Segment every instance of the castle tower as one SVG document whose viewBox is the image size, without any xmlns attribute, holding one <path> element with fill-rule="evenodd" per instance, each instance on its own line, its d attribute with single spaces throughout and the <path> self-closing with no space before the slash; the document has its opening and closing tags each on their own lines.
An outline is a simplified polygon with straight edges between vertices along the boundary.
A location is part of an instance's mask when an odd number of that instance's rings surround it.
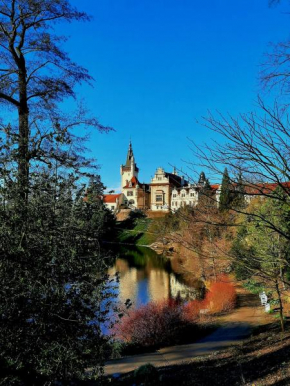
<svg viewBox="0 0 290 386">
<path fill-rule="evenodd" d="M 135 162 L 134 154 L 133 151 L 131 141 L 130 141 L 128 150 L 127 155 L 126 162 L 123 166 L 122 164 L 120 169 L 121 177 L 121 185 L 122 193 L 124 186 L 133 178 L 131 177 L 136 177 L 138 180 L 138 174 L 139 170 Z"/>
</svg>

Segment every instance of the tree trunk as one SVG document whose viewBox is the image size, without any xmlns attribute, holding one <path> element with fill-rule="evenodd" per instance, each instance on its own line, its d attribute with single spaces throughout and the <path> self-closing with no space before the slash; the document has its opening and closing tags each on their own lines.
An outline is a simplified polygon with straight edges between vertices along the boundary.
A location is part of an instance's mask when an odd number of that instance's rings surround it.
<svg viewBox="0 0 290 386">
<path fill-rule="evenodd" d="M 217 282 L 217 278 L 216 269 L 215 259 L 213 251 L 213 242 L 210 228 L 208 226 L 207 230 L 208 236 L 210 243 L 211 248 L 210 252 L 211 258 L 213 265 L 213 274 L 215 282 Z"/>
<path fill-rule="evenodd" d="M 29 185 L 29 112 L 27 98 L 26 70 L 26 68 L 24 57 L 22 56 L 20 61 L 19 68 L 19 74 L 18 78 L 19 84 L 19 106 L 18 110 L 19 122 L 19 129 L 18 152 L 18 187 L 21 204 L 25 210 L 27 204 Z"/>
<path fill-rule="evenodd" d="M 278 296 L 279 304 L 279 311 L 280 319 L 281 329 L 283 333 L 285 331 L 284 324 L 283 306 L 282 302 L 281 295 L 279 287 L 279 283 L 277 279 L 276 282 L 276 291 Z"/>
</svg>

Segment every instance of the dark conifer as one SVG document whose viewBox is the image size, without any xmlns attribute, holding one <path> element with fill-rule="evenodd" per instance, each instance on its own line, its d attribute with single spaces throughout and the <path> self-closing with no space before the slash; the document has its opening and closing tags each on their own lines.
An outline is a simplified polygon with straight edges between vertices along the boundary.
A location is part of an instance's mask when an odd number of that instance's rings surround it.
<svg viewBox="0 0 290 386">
<path fill-rule="evenodd" d="M 0 102 L 5 110 L 18 115 L 15 126 L 8 124 L 1 134 L 0 153 L 0 247 L 1 254 L 0 275 L 0 350 L 1 384 L 41 385 L 58 384 L 77 384 L 88 375 L 87 369 L 91 369 L 93 376 L 102 370 L 107 339 L 102 334 L 101 327 L 108 317 L 111 294 L 106 289 L 108 281 L 106 259 L 101 249 L 101 241 L 108 214 L 101 202 L 103 188 L 99 179 L 95 180 L 90 197 L 83 202 L 84 187 L 79 187 L 79 182 L 93 164 L 82 156 L 82 139 L 75 137 L 71 130 L 79 125 L 105 130 L 96 119 L 88 117 L 82 108 L 74 114 L 66 115 L 58 109 L 58 103 L 69 97 L 75 97 L 74 86 L 84 81 L 90 82 L 91 78 L 85 69 L 75 64 L 62 49 L 63 38 L 55 35 L 53 25 L 60 21 L 89 20 L 86 14 L 77 11 L 67 0 L 2 0 L 0 6 L 0 58 L 1 64 L 0 87 Z"/>
<path fill-rule="evenodd" d="M 219 202 L 219 207 L 220 211 L 222 211 L 230 209 L 231 204 L 232 200 L 231 185 L 229 176 L 227 168 L 225 168 L 223 175 L 221 187 L 221 190 Z"/>
<path fill-rule="evenodd" d="M 233 208 L 240 209 L 245 208 L 246 203 L 245 200 L 245 186 L 241 173 L 239 173 L 237 184 L 235 190 L 233 194 L 233 200 L 232 204 Z"/>
<path fill-rule="evenodd" d="M 200 207 L 204 207 L 202 208 L 209 207 L 210 207 L 215 204 L 214 203 L 213 193 L 209 182 L 209 179 L 204 176 L 206 175 L 202 172 L 199 180 L 200 188 L 199 192 L 198 205 Z"/>
</svg>

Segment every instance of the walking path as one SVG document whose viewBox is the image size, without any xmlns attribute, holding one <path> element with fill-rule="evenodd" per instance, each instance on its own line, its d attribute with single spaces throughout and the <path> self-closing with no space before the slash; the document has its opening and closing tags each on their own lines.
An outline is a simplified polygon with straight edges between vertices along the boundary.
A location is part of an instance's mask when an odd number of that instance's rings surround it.
<svg viewBox="0 0 290 386">
<path fill-rule="evenodd" d="M 105 369 L 106 375 L 125 373 L 133 370 L 146 363 L 150 363 L 157 367 L 188 362 L 194 357 L 211 353 L 225 348 L 249 336 L 253 327 L 270 323 L 272 320 L 271 316 L 265 314 L 264 309 L 260 304 L 258 295 L 248 294 L 242 287 L 237 287 L 238 297 L 238 307 L 232 313 L 223 316 L 218 319 L 218 323 L 222 325 L 215 331 L 206 337 L 193 344 L 174 346 L 161 349 L 154 353 L 145 354 L 130 356 L 107 362 Z"/>
</svg>

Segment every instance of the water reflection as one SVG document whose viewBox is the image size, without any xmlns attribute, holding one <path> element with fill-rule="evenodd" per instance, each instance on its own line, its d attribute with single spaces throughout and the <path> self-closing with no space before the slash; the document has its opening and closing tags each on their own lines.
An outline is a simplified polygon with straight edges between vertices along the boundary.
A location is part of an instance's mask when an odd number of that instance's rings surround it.
<svg viewBox="0 0 290 386">
<path fill-rule="evenodd" d="M 109 274 L 112 275 L 119 271 L 120 278 L 118 298 L 123 304 L 129 298 L 135 307 L 146 304 L 151 301 L 158 301 L 170 298 L 180 297 L 185 300 L 197 298 L 197 290 L 184 284 L 181 279 L 172 272 L 170 261 L 157 254 L 148 248 L 140 247 L 128 248 L 121 247 L 113 267 L 109 268 Z"/>
</svg>

